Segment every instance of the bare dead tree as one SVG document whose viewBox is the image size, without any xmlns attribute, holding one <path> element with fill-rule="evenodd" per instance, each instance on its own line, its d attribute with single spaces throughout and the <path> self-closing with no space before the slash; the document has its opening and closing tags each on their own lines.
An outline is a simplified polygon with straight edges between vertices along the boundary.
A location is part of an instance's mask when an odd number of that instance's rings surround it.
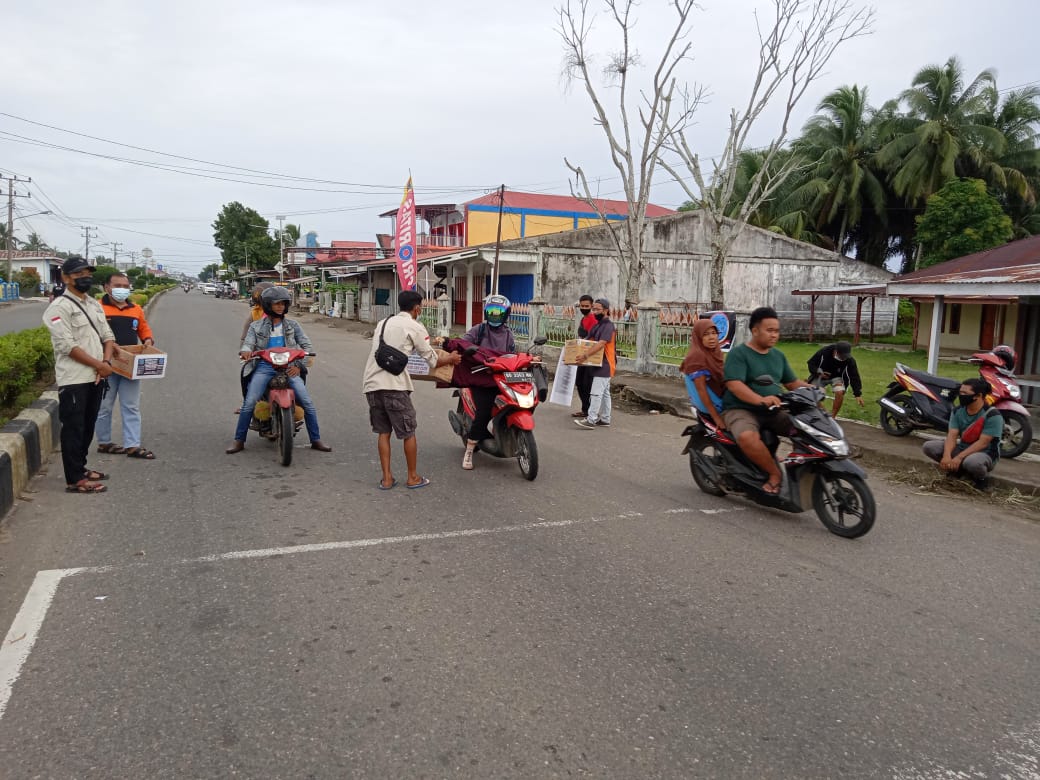
<svg viewBox="0 0 1040 780">
<path fill-rule="evenodd" d="M 667 137 L 666 148 L 678 161 L 662 159 L 660 163 L 682 186 L 689 197 L 709 217 L 711 230 L 711 265 L 710 294 L 714 308 L 725 308 L 724 270 L 730 249 L 746 225 L 749 217 L 766 202 L 801 163 L 793 157 L 774 167 L 775 162 L 787 139 L 794 110 L 811 84 L 818 80 L 828 62 L 843 43 L 871 32 L 875 13 L 872 8 L 856 5 L 850 0 L 771 0 L 773 9 L 770 28 L 765 30 L 756 12 L 759 41 L 759 61 L 751 92 L 743 112 L 733 109 L 730 114 L 730 127 L 723 154 L 711 161 L 710 175 L 706 175 L 700 156 L 691 149 L 685 136 L 686 125 L 660 115 L 659 119 Z M 783 114 L 778 133 L 770 144 L 762 150 L 763 159 L 742 202 L 733 203 L 738 174 L 738 162 L 754 124 L 779 95 L 783 101 Z M 688 176 L 680 176 L 679 167 L 685 168 Z"/>
<path fill-rule="evenodd" d="M 675 13 L 675 24 L 657 63 L 649 91 L 632 89 L 633 72 L 641 63 L 630 36 L 635 23 L 632 12 L 637 0 L 602 0 L 620 39 L 620 49 L 611 53 L 603 71 L 603 86 L 594 79 L 592 56 L 588 48 L 594 17 L 589 8 L 590 0 L 568 0 L 559 10 L 558 31 L 564 44 L 565 56 L 564 76 L 570 80 L 581 82 L 594 107 L 596 124 L 606 133 L 613 164 L 620 174 L 627 203 L 626 220 L 609 219 L 600 201 L 593 196 L 584 170 L 565 158 L 565 163 L 577 180 L 571 187 L 571 193 L 589 204 L 608 228 L 617 252 L 616 258 L 626 299 L 638 303 L 640 285 L 647 273 L 643 258 L 643 237 L 652 180 L 664 144 L 673 133 L 681 133 L 703 97 L 701 89 L 685 90 L 682 110 L 673 116 L 673 100 L 678 88 L 675 71 L 688 54 L 691 46 L 686 40 L 691 13 L 698 7 L 694 0 L 670 0 Z M 616 102 L 609 111 L 602 96 L 608 89 L 616 89 Z"/>
</svg>

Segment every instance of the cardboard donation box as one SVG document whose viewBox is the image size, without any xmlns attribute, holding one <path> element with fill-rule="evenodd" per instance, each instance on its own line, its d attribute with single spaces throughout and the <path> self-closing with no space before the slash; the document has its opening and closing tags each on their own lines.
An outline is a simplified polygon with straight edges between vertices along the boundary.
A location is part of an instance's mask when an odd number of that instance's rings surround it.
<svg viewBox="0 0 1040 780">
<path fill-rule="evenodd" d="M 413 353 L 409 358 L 406 370 L 413 380 L 438 381 L 446 383 L 451 383 L 454 366 L 448 365 L 431 369 L 428 364 L 420 355 Z M 449 354 L 442 350 L 435 350 L 439 359 Z"/>
<path fill-rule="evenodd" d="M 582 350 L 586 350 L 597 342 L 585 339 L 573 339 L 565 341 L 563 353 L 563 361 L 565 365 L 577 365 L 597 367 L 602 365 L 605 348 L 598 351 L 594 354 L 589 355 L 586 361 L 579 364 L 576 359 L 577 353 Z"/>
<path fill-rule="evenodd" d="M 159 378 L 164 378 L 167 362 L 167 354 L 151 346 L 139 345 L 119 346 L 112 358 L 112 365 L 114 372 L 128 379 Z"/>
</svg>

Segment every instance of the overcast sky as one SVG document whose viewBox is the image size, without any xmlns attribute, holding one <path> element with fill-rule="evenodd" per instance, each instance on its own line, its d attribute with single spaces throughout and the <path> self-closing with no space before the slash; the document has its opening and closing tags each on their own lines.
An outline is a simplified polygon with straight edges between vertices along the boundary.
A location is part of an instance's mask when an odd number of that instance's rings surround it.
<svg viewBox="0 0 1040 780">
<path fill-rule="evenodd" d="M 583 166 L 603 197 L 623 197 L 585 92 L 561 80 L 562 51 L 553 0 L 502 2 L 470 0 L 363 2 L 356 0 L 179 0 L 175 2 L 50 0 L 9 4 L 2 13 L 4 74 L 0 115 L 0 172 L 34 179 L 16 189 L 34 196 L 16 201 L 19 214 L 51 209 L 55 214 L 15 220 L 20 239 L 33 229 L 60 249 L 83 251 L 80 224 L 99 227 L 94 245 L 119 241 L 121 253 L 149 247 L 172 268 L 194 273 L 216 258 L 210 225 L 223 204 L 237 199 L 270 219 L 283 213 L 325 244 L 334 239 L 368 240 L 391 225 L 376 215 L 395 206 L 411 169 L 419 202 L 463 202 L 499 186 L 566 194 L 569 186 L 564 156 Z M 846 44 L 799 107 L 796 129 L 812 114 L 821 95 L 843 84 L 865 84 L 875 105 L 899 94 L 919 68 L 958 55 L 970 80 L 983 68 L 995 68 L 1002 90 L 1039 80 L 1034 41 L 1040 25 L 1040 5 L 1019 0 L 876 0 L 875 34 Z M 705 0 L 692 28 L 693 56 L 682 76 L 708 86 L 712 97 L 689 136 L 693 148 L 710 157 L 722 149 L 727 111 L 746 100 L 756 51 L 752 10 L 767 4 L 750 0 Z M 637 43 L 649 65 L 673 19 L 666 0 L 642 0 Z M 661 170 L 651 200 L 674 208 L 686 198 Z M 608 20 L 599 18 L 597 51 L 613 48 Z M 256 184 L 220 180 L 245 178 L 243 168 L 297 178 L 255 178 Z M 192 176 L 117 160 L 110 157 L 180 167 Z M 86 138 L 83 134 L 195 160 L 179 159 Z M 775 134 L 775 123 L 762 122 L 754 140 L 763 143 Z"/>
</svg>

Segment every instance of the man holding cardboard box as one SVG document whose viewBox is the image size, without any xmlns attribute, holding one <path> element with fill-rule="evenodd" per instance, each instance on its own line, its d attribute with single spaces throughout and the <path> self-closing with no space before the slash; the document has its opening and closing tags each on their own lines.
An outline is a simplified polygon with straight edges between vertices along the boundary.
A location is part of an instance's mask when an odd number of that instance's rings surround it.
<svg viewBox="0 0 1040 780">
<path fill-rule="evenodd" d="M 55 373 L 59 391 L 59 418 L 61 425 L 60 441 L 67 492 L 88 494 L 105 492 L 106 487 L 98 481 L 108 478 L 106 474 L 87 468 L 87 455 L 94 433 L 97 416 L 107 384 L 105 380 L 112 374 L 111 358 L 115 347 L 115 338 L 98 301 L 88 294 L 93 285 L 92 268 L 83 257 L 73 255 L 62 264 L 62 279 L 66 286 L 65 292 L 51 303 L 44 312 L 43 321 L 49 331 L 55 357 Z"/>
<path fill-rule="evenodd" d="M 99 453 L 125 454 L 129 457 L 150 460 L 155 458 L 155 454 L 141 446 L 141 416 L 140 412 L 141 380 L 129 378 L 114 372 L 108 379 L 109 389 L 102 402 L 96 425 Z M 106 292 L 101 301 L 102 309 L 119 346 L 154 345 L 153 335 L 142 308 L 129 300 L 131 291 L 129 278 L 125 274 L 117 272 L 111 276 L 104 286 Z M 117 397 L 119 398 L 122 423 L 122 446 L 112 444 L 112 417 Z"/>
<path fill-rule="evenodd" d="M 377 446 L 382 476 L 377 488 L 388 491 L 398 484 L 391 471 L 391 433 L 403 442 L 407 473 L 406 488 L 419 489 L 430 484 L 430 480 L 417 472 L 417 417 L 410 395 L 413 390 L 412 379 L 406 370 L 395 374 L 383 369 L 375 357 L 382 343 L 408 355 L 416 352 L 433 369 L 439 366 L 456 365 L 462 360 L 458 353 L 443 353 L 439 356 L 430 344 L 430 337 L 425 327 L 418 319 L 422 309 L 422 295 L 415 291 L 405 290 L 398 294 L 399 313 L 382 321 L 377 329 L 363 375 L 363 391 L 369 406 L 370 420 L 373 432 L 377 434 Z"/>
<path fill-rule="evenodd" d="M 609 302 L 606 298 L 598 298 L 593 303 L 592 314 L 597 322 L 588 333 L 589 340 L 594 344 L 579 349 L 576 359 L 579 365 L 588 362 L 590 357 L 602 355 L 602 362 L 594 368 L 590 368 L 592 380 L 588 413 L 587 417 L 575 420 L 576 425 L 585 429 L 611 426 L 611 407 L 610 382 L 615 370 L 615 340 L 616 328 L 608 316 Z"/>
</svg>

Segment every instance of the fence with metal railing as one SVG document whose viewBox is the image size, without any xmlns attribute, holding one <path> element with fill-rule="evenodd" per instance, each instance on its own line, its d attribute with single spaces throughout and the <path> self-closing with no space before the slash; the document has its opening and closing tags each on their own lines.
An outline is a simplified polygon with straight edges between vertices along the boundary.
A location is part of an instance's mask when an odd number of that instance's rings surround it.
<svg viewBox="0 0 1040 780">
<path fill-rule="evenodd" d="M 530 314 L 528 304 L 519 303 L 517 304 L 512 304 L 510 310 L 510 315 L 507 321 L 507 325 L 513 333 L 516 340 L 528 340 L 530 332 Z"/>
<path fill-rule="evenodd" d="M 433 333 L 437 327 L 438 319 L 438 305 L 436 300 L 428 298 L 423 300 L 421 314 L 420 312 L 419 320 L 426 328 L 428 332 Z"/>
<path fill-rule="evenodd" d="M 539 319 L 539 335 L 545 337 L 549 345 L 562 347 L 566 340 L 576 338 L 577 328 L 575 306 L 562 306 L 558 307 L 551 304 L 547 304 L 542 307 L 541 315 Z"/>
<path fill-rule="evenodd" d="M 20 284 L 11 282 L 13 283 L 0 283 L 0 300 L 5 301 L 9 301 L 18 300 L 20 296 Z"/>
</svg>

